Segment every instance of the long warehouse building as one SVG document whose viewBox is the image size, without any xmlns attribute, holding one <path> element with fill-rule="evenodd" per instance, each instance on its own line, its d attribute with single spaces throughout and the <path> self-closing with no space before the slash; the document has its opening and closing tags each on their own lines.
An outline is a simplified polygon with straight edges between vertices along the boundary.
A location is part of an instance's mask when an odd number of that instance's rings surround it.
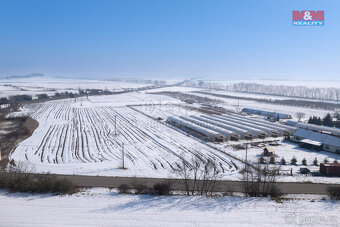
<svg viewBox="0 0 340 227">
<path fill-rule="evenodd" d="M 207 128 L 211 130 L 215 131 L 224 135 L 226 141 L 229 140 L 237 140 L 239 139 L 239 135 L 238 134 L 234 132 L 217 126 L 210 124 L 209 123 L 200 121 L 193 118 L 192 117 L 180 116 L 180 118 L 191 122 L 202 127 Z"/>
<path fill-rule="evenodd" d="M 234 114 L 226 115 L 226 114 L 223 116 L 227 116 L 231 118 L 240 120 L 244 121 L 257 125 L 268 128 L 269 129 L 278 131 L 280 136 L 285 136 L 292 135 L 296 130 L 296 128 L 292 127 L 286 127 L 285 125 L 281 125 L 276 123 L 269 122 L 264 120 L 258 119 L 249 118 Z"/>
<path fill-rule="evenodd" d="M 167 118 L 167 122 L 174 125 L 179 128 L 181 128 L 188 129 L 197 133 L 203 138 L 212 142 L 221 142 L 225 140 L 224 136 L 220 133 L 217 132 L 200 126 L 188 121 L 175 117 L 170 116 L 170 117 Z"/>
<path fill-rule="evenodd" d="M 220 115 L 222 116 L 217 116 L 217 117 L 225 119 L 232 122 L 246 126 L 248 126 L 265 132 L 266 134 L 266 136 L 271 136 L 276 137 L 280 135 L 280 132 L 277 130 L 271 129 L 267 127 L 262 126 L 252 123 L 254 122 L 249 122 L 245 121 L 242 119 L 235 119 L 226 115 Z"/>
<path fill-rule="evenodd" d="M 253 133 L 255 137 L 262 138 L 266 137 L 266 133 L 263 131 L 250 126 L 246 126 L 238 123 L 233 122 L 223 118 L 223 117 L 221 118 L 217 116 L 213 116 L 201 115 L 203 117 L 213 120 L 229 125 L 243 129 L 248 131 L 249 132 Z"/>
<path fill-rule="evenodd" d="M 267 120 L 256 118 L 251 118 L 242 116 L 235 114 L 229 114 L 232 116 L 237 117 L 243 119 L 249 120 L 253 122 L 259 123 L 267 125 L 271 127 L 281 128 L 286 130 L 291 134 L 295 132 L 297 128 L 295 127 L 290 126 L 274 122 L 270 122 Z"/>
<path fill-rule="evenodd" d="M 197 116 L 191 116 L 191 117 L 201 121 L 204 122 L 220 127 L 234 132 L 238 134 L 239 135 L 241 139 L 251 139 L 254 137 L 253 133 L 250 132 L 246 130 L 240 128 L 225 124 L 221 122 L 215 121 L 217 120 L 212 120 L 210 119 Z"/>
</svg>

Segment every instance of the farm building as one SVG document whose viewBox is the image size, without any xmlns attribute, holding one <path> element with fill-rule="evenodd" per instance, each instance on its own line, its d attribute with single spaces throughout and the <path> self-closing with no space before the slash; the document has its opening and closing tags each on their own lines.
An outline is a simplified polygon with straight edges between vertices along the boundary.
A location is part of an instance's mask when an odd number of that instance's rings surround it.
<svg viewBox="0 0 340 227">
<path fill-rule="evenodd" d="M 237 119 L 247 122 L 252 123 L 255 125 L 257 125 L 265 127 L 269 129 L 277 130 L 278 131 L 280 136 L 288 136 L 292 134 L 296 131 L 297 128 L 295 127 L 284 125 L 279 123 L 271 122 L 270 122 L 266 120 L 254 118 L 249 118 L 235 114 L 230 114 L 226 116 L 229 116 L 230 118 Z"/>
<path fill-rule="evenodd" d="M 301 128 L 299 128 L 293 135 L 293 140 L 299 142 L 302 146 L 307 148 L 311 148 L 315 150 L 323 150 L 334 153 L 340 154 L 340 138 L 335 136 L 314 131 Z"/>
<path fill-rule="evenodd" d="M 240 119 L 234 118 L 229 115 L 222 115 L 219 117 L 231 122 L 239 124 L 256 129 L 260 130 L 265 133 L 265 136 L 271 136 L 275 137 L 279 136 L 279 132 L 278 131 L 274 129 L 270 129 L 267 127 L 266 127 L 259 125 L 255 124 L 252 122 L 248 122 L 243 119 Z"/>
<path fill-rule="evenodd" d="M 222 128 L 229 130 L 237 134 L 238 134 L 241 139 L 251 139 L 255 136 L 252 133 L 246 130 L 236 127 L 226 124 L 222 123 L 224 122 L 219 122 L 213 119 L 208 118 L 208 116 L 205 117 L 204 118 L 202 114 L 199 118 L 199 116 L 192 116 L 192 118 L 194 118 L 203 122 L 207 122 L 208 123 L 219 127 Z"/>
<path fill-rule="evenodd" d="M 320 173 L 326 176 L 336 176 L 340 177 L 340 163 L 321 163 L 320 166 Z"/>
<path fill-rule="evenodd" d="M 200 121 L 196 119 L 191 117 L 181 116 L 180 117 L 180 118 L 186 120 L 203 127 L 206 128 L 207 128 L 220 133 L 224 135 L 225 136 L 225 140 L 237 140 L 239 139 L 239 135 L 236 133 L 226 129 L 210 124 L 206 122 Z"/>
<path fill-rule="evenodd" d="M 322 133 L 327 134 L 333 135 L 336 136 L 340 136 L 340 129 L 335 128 L 326 126 L 323 126 L 306 123 L 291 121 L 287 121 L 286 124 L 289 125 L 294 125 L 295 127 L 304 129 L 311 130 Z"/>
<path fill-rule="evenodd" d="M 223 134 L 217 132 L 201 126 L 193 123 L 189 121 L 175 117 L 170 117 L 172 116 L 168 117 L 167 122 L 179 128 L 186 129 L 187 129 L 205 139 L 212 142 L 221 142 L 225 140 L 225 138 L 223 135 Z"/>
<path fill-rule="evenodd" d="M 272 112 L 260 110 L 253 109 L 247 108 L 243 108 L 242 111 L 243 113 L 252 114 L 263 116 L 268 118 L 281 119 L 292 119 L 292 116 L 288 114 Z"/>
<path fill-rule="evenodd" d="M 220 116 L 216 115 L 212 116 L 208 116 L 202 115 L 203 117 L 208 118 L 212 120 L 213 120 L 235 127 L 243 129 L 253 134 L 254 136 L 255 137 L 262 138 L 266 137 L 266 133 L 262 130 L 252 127 L 252 125 L 245 125 L 235 122 L 229 120 Z"/>
</svg>

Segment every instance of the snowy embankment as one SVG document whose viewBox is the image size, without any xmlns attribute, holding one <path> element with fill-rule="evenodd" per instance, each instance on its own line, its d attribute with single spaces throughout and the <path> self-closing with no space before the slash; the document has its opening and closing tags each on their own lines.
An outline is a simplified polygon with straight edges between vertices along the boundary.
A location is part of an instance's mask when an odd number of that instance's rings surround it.
<svg viewBox="0 0 340 227">
<path fill-rule="evenodd" d="M 108 189 L 98 188 L 84 191 L 71 196 L 36 195 L 18 193 L 10 194 L 0 190 L 0 199 L 4 205 L 0 207 L 1 226 L 8 226 L 125 226 L 276 226 L 280 225 L 289 226 L 340 226 L 339 214 L 340 210 L 340 202 L 334 202 L 327 199 L 323 200 L 318 196 L 306 196 L 278 203 L 267 198 L 249 198 L 232 196 L 224 197 L 210 198 L 195 196 L 163 196 L 141 195 L 126 195 L 120 194 Z"/>
</svg>

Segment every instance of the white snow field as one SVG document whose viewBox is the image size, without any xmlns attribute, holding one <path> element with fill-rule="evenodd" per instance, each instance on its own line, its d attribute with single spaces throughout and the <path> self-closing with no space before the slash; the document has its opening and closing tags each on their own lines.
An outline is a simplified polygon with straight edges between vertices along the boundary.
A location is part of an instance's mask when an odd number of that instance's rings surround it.
<svg viewBox="0 0 340 227">
<path fill-rule="evenodd" d="M 26 78 L 4 79 L 0 79 L 0 97 L 7 97 L 15 95 L 36 95 L 45 93 L 49 95 L 53 95 L 57 92 L 63 92 L 67 91 L 75 93 L 78 93 L 78 89 L 106 89 L 110 91 L 122 91 L 126 89 L 144 87 L 152 85 L 153 84 L 137 83 L 130 82 L 108 81 L 95 80 L 77 79 L 68 79 L 48 77 L 37 77 L 35 78 Z"/>
<path fill-rule="evenodd" d="M 31 164 L 37 172 L 47 172 L 63 174 L 101 175 L 114 176 L 165 177 L 171 177 L 181 163 L 183 158 L 190 163 L 194 156 L 201 158 L 214 160 L 221 168 L 225 178 L 230 179 L 238 178 L 238 162 L 219 150 L 212 148 L 197 140 L 150 118 L 130 108 L 126 104 L 140 103 L 145 100 L 157 102 L 157 99 L 166 99 L 170 102 L 179 102 L 167 97 L 135 93 L 124 94 L 76 99 L 69 99 L 30 104 L 24 106 L 20 114 L 26 114 L 37 120 L 39 124 L 33 135 L 19 144 L 10 155 L 10 159 L 14 159 L 17 162 L 25 162 Z M 125 164 L 126 170 L 119 169 L 122 165 L 122 147 L 124 143 Z M 115 131 L 115 117 L 117 121 L 117 135 Z"/>
<path fill-rule="evenodd" d="M 334 202 L 328 199 L 323 199 L 319 196 L 312 196 L 305 195 L 298 198 L 285 201 L 278 203 L 267 198 L 249 198 L 233 196 L 210 198 L 195 196 L 163 196 L 141 195 L 129 195 L 119 194 L 112 190 L 101 188 L 94 188 L 69 196 L 35 195 L 20 193 L 10 194 L 4 191 L 0 191 L 0 199 L 2 203 L 0 207 L 0 225 L 8 227 L 35 226 L 135 226 L 235 226 L 340 226 L 339 214 L 340 210 L 340 201 Z"/>
</svg>

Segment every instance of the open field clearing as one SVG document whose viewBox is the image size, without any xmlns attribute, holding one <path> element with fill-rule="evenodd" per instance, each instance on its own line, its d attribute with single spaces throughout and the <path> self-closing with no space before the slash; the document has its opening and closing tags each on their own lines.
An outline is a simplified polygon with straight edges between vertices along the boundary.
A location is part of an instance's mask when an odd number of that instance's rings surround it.
<svg viewBox="0 0 340 227">
<path fill-rule="evenodd" d="M 296 119 L 296 114 L 297 112 L 301 112 L 306 113 L 306 115 L 303 119 L 307 119 L 311 116 L 314 116 L 323 117 L 328 113 L 333 111 L 320 109 L 315 109 L 303 107 L 290 106 L 284 105 L 280 105 L 267 103 L 263 103 L 251 101 L 234 99 L 230 98 L 225 98 L 217 97 L 212 95 L 195 93 L 195 95 L 208 98 L 220 100 L 221 103 L 217 105 L 225 108 L 225 106 L 229 109 L 231 109 L 235 111 L 239 111 L 243 108 L 251 108 L 263 110 L 273 112 L 277 112 L 282 113 L 289 114 L 294 118 L 292 119 Z"/>
<path fill-rule="evenodd" d="M 145 87 L 153 84 L 127 82 L 113 81 L 85 80 L 86 79 L 69 79 L 55 78 L 43 77 L 41 78 L 31 78 L 9 79 L 0 79 L 0 97 L 7 97 L 15 95 L 33 95 L 44 94 L 53 95 L 57 92 L 78 92 L 78 89 L 99 89 L 113 91 L 122 91 L 126 89 Z"/>
<path fill-rule="evenodd" d="M 27 162 L 33 165 L 37 172 L 47 172 L 69 174 L 124 176 L 162 177 L 175 176 L 174 171 L 181 163 L 183 157 L 189 166 L 193 156 L 202 159 L 209 159 L 217 163 L 227 179 L 234 179 L 238 177 L 238 162 L 227 155 L 175 130 L 144 115 L 124 105 L 138 103 L 144 100 L 152 100 L 153 95 L 145 95 L 137 93 L 129 93 L 120 95 L 104 96 L 76 99 L 69 99 L 24 105 L 22 114 L 26 114 L 39 121 L 39 126 L 35 131 L 32 136 L 19 144 L 12 153 L 10 158 L 18 162 Z M 124 157 L 126 170 L 119 169 L 122 165 L 122 153 L 124 145 Z M 174 102 L 178 101 L 163 97 L 156 96 Z M 114 129 L 117 124 L 117 130 Z"/>
<path fill-rule="evenodd" d="M 129 195 L 119 194 L 113 190 L 94 188 L 69 196 L 35 195 L 21 193 L 9 194 L 0 190 L 0 200 L 7 206 L 0 206 L 0 212 L 1 222 L 7 226 L 136 226 L 190 226 L 277 226 L 281 225 L 288 226 L 340 226 L 340 220 L 338 214 L 340 210 L 340 202 L 334 202 L 328 199 L 323 200 L 320 196 L 301 195 L 297 197 L 292 195 L 290 199 L 280 204 L 267 198 L 249 198 L 233 196 L 210 198 L 195 196 L 163 196 L 141 195 Z"/>
</svg>

